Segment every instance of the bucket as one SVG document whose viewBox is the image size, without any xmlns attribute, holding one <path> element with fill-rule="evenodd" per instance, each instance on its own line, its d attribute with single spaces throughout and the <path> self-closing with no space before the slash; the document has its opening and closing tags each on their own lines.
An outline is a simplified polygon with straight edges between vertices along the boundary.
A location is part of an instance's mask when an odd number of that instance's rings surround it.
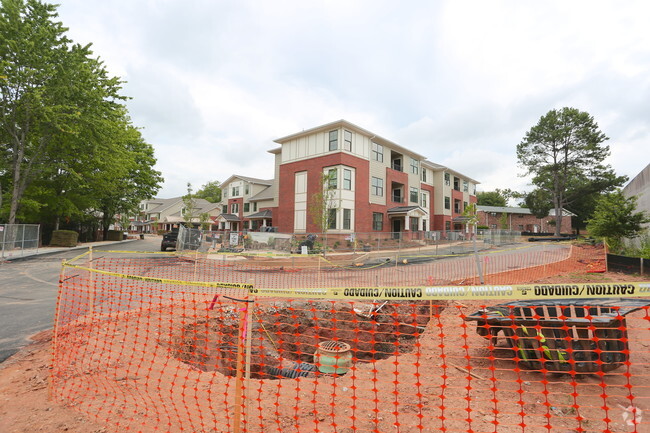
<svg viewBox="0 0 650 433">
<path fill-rule="evenodd" d="M 321 373 L 326 373 L 330 374 L 334 373 L 339 374 L 345 374 L 350 368 L 352 364 L 352 354 L 350 351 L 350 345 L 344 342 L 332 341 L 326 341 L 318 344 L 318 348 L 314 354 L 314 362 Z"/>
</svg>

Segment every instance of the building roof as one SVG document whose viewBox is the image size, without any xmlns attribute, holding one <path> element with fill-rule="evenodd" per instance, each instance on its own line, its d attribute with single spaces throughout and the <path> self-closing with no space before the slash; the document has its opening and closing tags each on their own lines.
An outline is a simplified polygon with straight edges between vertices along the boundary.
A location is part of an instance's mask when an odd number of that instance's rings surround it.
<svg viewBox="0 0 650 433">
<path fill-rule="evenodd" d="M 221 185 L 226 185 L 236 178 L 239 179 L 243 180 L 250 183 L 270 186 L 274 181 L 273 179 L 269 180 L 256 178 L 245 176 L 234 174 L 233 174 L 222 183 Z"/>
<path fill-rule="evenodd" d="M 379 144 L 385 144 L 392 148 L 417 157 L 420 159 L 426 159 L 424 156 L 402 146 L 354 124 L 348 121 L 342 119 L 315 127 L 274 140 L 274 142 L 281 144 L 296 138 L 306 135 L 312 134 L 321 131 L 327 131 L 339 127 L 344 127 L 353 130 L 369 137 L 375 142 Z M 271 153 L 276 153 L 276 149 L 272 149 Z"/>
<path fill-rule="evenodd" d="M 147 205 L 151 204 L 158 205 L 150 209 L 146 210 L 146 213 L 161 213 L 173 206 L 179 202 L 182 201 L 182 197 L 177 197 L 173 198 L 165 199 L 157 198 L 146 201 Z"/>
<path fill-rule="evenodd" d="M 312 134 L 320 131 L 324 132 L 339 127 L 344 127 L 353 130 L 369 137 L 374 142 L 388 146 L 391 148 L 417 158 L 429 168 L 435 171 L 445 170 L 462 177 L 475 184 L 481 183 L 461 173 L 444 166 L 428 161 L 426 157 L 410 149 L 404 147 L 394 142 L 379 136 L 374 133 L 369 131 L 343 119 L 339 120 L 315 127 L 274 140 L 277 143 L 282 144 L 293 139 L 306 135 Z M 281 147 L 267 151 L 270 153 L 276 154 L 281 152 Z"/>
<path fill-rule="evenodd" d="M 489 212 L 503 213 L 522 214 L 532 214 L 531 210 L 527 208 L 517 207 L 486 206 L 482 205 L 478 205 L 477 208 L 478 211 Z M 576 216 L 575 214 L 563 208 L 563 216 Z M 549 216 L 555 216 L 555 210 L 551 209 L 549 212 Z"/>
<path fill-rule="evenodd" d="M 275 189 L 275 184 L 274 182 L 268 187 L 261 191 L 257 194 L 249 198 L 249 201 L 256 201 L 269 200 L 274 198 L 276 187 Z"/>
</svg>

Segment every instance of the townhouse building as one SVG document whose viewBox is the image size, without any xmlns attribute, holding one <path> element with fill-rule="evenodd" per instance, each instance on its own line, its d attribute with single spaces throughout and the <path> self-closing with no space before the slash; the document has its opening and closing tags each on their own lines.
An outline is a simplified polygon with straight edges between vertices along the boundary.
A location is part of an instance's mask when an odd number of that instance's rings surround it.
<svg viewBox="0 0 650 433">
<path fill-rule="evenodd" d="M 533 233 L 555 233 L 555 210 L 551 209 L 547 218 L 539 218 L 532 214 L 531 210 L 526 208 L 516 207 L 486 206 L 480 205 L 477 208 L 478 224 L 493 229 L 502 229 Z M 575 214 L 565 209 L 562 209 L 562 220 L 561 233 L 569 234 L 573 233 L 572 218 Z"/>
<path fill-rule="evenodd" d="M 273 180 L 265 180 L 234 175 L 223 182 L 222 214 L 218 218 L 220 230 L 257 230 L 271 225 L 281 233 L 316 233 L 320 230 L 313 200 L 326 190 L 327 233 L 334 234 L 373 232 L 407 232 L 460 230 L 463 226 L 459 218 L 468 204 L 476 202 L 476 186 L 479 182 L 456 171 L 430 161 L 424 156 L 345 120 L 339 120 L 274 140 L 280 146 L 268 151 L 274 156 L 275 175 Z"/>
<path fill-rule="evenodd" d="M 237 231 L 248 230 L 257 231 L 264 227 L 271 227 L 273 209 L 278 206 L 275 197 L 275 179 L 268 180 L 238 175 L 233 175 L 221 183 L 222 193 L 222 200 L 219 204 L 221 213 L 215 220 L 219 230 L 228 230 Z"/>
<path fill-rule="evenodd" d="M 213 218 L 219 214 L 220 206 L 203 199 L 194 199 L 194 209 L 187 209 L 182 197 L 174 197 L 176 198 L 164 199 L 156 198 L 154 199 L 141 201 L 139 205 L 139 215 L 132 217 L 131 225 L 139 232 L 148 233 L 154 232 L 157 230 L 169 231 L 190 219 L 193 224 L 197 226 L 201 224 L 201 215 L 206 215 L 210 218 L 209 223 L 212 225 Z"/>
</svg>

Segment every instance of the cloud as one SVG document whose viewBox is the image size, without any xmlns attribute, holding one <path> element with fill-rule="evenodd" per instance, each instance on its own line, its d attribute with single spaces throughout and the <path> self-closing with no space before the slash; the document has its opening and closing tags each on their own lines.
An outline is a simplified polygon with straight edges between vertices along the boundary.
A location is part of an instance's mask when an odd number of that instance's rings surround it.
<svg viewBox="0 0 650 433">
<path fill-rule="evenodd" d="M 159 169 L 166 179 L 160 196 L 183 195 L 187 181 L 199 185 L 211 180 L 224 180 L 233 173 L 273 177 L 273 157 L 266 151 L 277 146 L 272 139 L 343 118 L 483 182 L 481 187 L 504 188 L 526 183 L 518 174 L 513 151 L 524 135 L 549 109 L 571 106 L 590 112 L 610 139 L 612 155 L 609 161 L 620 174 L 636 175 L 648 162 L 639 157 L 639 149 L 647 148 L 649 140 L 650 34 L 646 29 L 650 5 L 640 0 L 615 4 L 603 1 L 549 1 L 536 4 L 505 1 L 480 2 L 465 0 L 436 2 L 414 1 L 407 5 L 385 0 L 351 2 L 278 0 L 273 2 L 206 0 L 143 0 L 137 1 L 61 0 L 60 15 L 73 40 L 82 43 L 93 42 L 95 53 L 103 58 L 111 72 L 128 80 L 123 91 L 133 98 L 128 105 L 135 125 L 143 128 L 144 137 L 155 146 Z"/>
</svg>

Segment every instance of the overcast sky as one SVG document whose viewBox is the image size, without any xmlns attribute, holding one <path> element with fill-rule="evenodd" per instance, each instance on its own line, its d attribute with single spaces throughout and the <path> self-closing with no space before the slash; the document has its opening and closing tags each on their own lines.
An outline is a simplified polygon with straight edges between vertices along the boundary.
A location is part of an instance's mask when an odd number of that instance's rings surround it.
<svg viewBox="0 0 650 433">
<path fill-rule="evenodd" d="M 185 194 L 187 181 L 196 189 L 210 180 L 226 180 L 232 173 L 272 179 L 274 139 L 340 119 L 347 120 L 481 182 L 479 192 L 498 188 L 531 189 L 516 162 L 515 148 L 525 134 L 548 110 L 570 106 L 590 113 L 610 140 L 610 163 L 619 175 L 636 176 L 650 161 L 650 1 L 628 1 L 398 1 L 96 0 L 60 0 L 59 17 L 76 43 L 92 43 L 95 55 L 103 59 L 109 71 L 125 80 L 124 95 L 134 98 L 127 103 L 134 125 L 143 128 L 144 139 L 153 145 L 165 181 L 158 196 L 166 198 Z"/>
</svg>

